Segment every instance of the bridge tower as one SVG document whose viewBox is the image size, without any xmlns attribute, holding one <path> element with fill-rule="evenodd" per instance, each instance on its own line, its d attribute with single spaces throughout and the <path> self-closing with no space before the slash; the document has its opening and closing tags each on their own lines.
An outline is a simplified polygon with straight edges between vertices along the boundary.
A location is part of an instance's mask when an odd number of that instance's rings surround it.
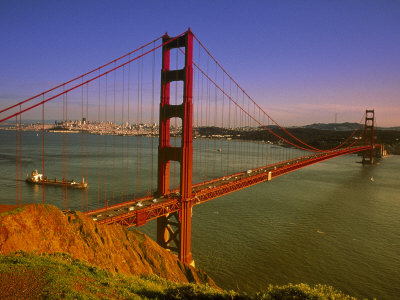
<svg viewBox="0 0 400 300">
<path fill-rule="evenodd" d="M 367 108 L 365 116 L 364 138 L 364 144 L 367 145 L 371 145 L 371 149 L 363 152 L 363 158 L 362 163 L 365 164 L 373 164 L 374 158 L 374 126 L 375 122 L 374 115 L 374 110 L 368 110 Z"/>
<path fill-rule="evenodd" d="M 180 260 L 187 264 L 193 264 L 191 249 L 191 229 L 192 207 L 189 201 L 192 194 L 192 177 L 193 155 L 192 137 L 193 109 L 192 100 L 193 68 L 192 64 L 193 54 L 193 35 L 190 29 L 183 35 L 176 38 L 171 38 L 166 33 L 163 37 L 161 83 L 161 95 L 159 129 L 158 168 L 158 196 L 169 195 L 170 175 L 170 161 L 176 161 L 180 163 L 180 210 L 157 219 L 157 241 L 162 247 L 177 252 Z M 181 143 L 181 147 L 172 147 L 170 143 L 170 119 L 175 117 L 181 118 L 182 122 Z M 175 48 L 184 48 L 185 58 L 185 65 L 183 69 L 175 70 L 170 70 L 170 50 Z M 183 81 L 183 100 L 181 104 L 174 105 L 170 104 L 170 83 L 176 81 Z M 168 40 L 173 40 L 167 44 L 165 44 Z"/>
</svg>

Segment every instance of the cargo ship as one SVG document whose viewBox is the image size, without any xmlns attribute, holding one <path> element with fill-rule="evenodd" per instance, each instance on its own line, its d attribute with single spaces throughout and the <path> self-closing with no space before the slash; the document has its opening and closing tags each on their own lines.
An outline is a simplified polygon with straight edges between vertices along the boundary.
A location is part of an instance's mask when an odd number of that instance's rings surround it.
<svg viewBox="0 0 400 300">
<path fill-rule="evenodd" d="M 44 176 L 36 170 L 35 170 L 33 171 L 32 171 L 30 177 L 29 174 L 26 180 L 28 183 L 37 184 L 42 184 L 58 186 L 63 186 L 82 189 L 87 188 L 88 183 L 83 178 L 82 182 L 76 182 L 74 179 L 70 180 L 57 180 L 57 178 L 53 179 L 48 179 L 47 176 Z"/>
</svg>

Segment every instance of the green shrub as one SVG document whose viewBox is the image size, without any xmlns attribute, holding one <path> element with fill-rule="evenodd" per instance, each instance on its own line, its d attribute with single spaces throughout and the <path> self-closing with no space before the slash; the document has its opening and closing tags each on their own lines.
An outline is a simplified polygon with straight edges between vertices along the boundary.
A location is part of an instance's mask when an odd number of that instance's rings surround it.
<svg viewBox="0 0 400 300">
<path fill-rule="evenodd" d="M 119 274 L 113 274 L 92 265 L 86 262 L 74 259 L 68 254 L 63 253 L 47 254 L 39 255 L 21 251 L 8 255 L 0 255 L 0 277 L 9 274 L 22 274 L 21 280 L 27 271 L 38 277 L 38 281 L 41 285 L 37 288 L 39 298 L 54 299 L 172 299 L 180 300 L 189 299 L 219 300 L 226 299 L 242 300 L 255 299 L 274 299 L 278 300 L 295 299 L 343 299 L 347 300 L 355 299 L 329 286 L 321 285 L 310 286 L 306 284 L 291 284 L 283 286 L 269 286 L 265 291 L 252 295 L 231 291 L 221 291 L 207 285 L 185 284 L 174 283 L 155 275 L 141 276 L 126 276 Z M 10 287 L 18 290 L 18 286 Z M 0 298 L 2 298 L 2 291 L 0 291 Z"/>
</svg>

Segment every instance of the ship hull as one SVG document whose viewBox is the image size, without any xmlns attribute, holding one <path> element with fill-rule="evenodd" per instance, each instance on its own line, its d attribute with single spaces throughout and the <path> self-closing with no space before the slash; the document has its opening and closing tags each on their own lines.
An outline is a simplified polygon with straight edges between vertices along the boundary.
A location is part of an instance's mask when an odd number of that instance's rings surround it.
<svg viewBox="0 0 400 300">
<path fill-rule="evenodd" d="M 41 185 L 45 184 L 46 185 L 57 186 L 80 189 L 86 189 L 87 187 L 87 183 L 74 182 L 68 181 L 49 180 L 45 180 L 33 181 L 28 178 L 27 180 L 26 178 L 26 182 L 33 184 Z"/>
</svg>

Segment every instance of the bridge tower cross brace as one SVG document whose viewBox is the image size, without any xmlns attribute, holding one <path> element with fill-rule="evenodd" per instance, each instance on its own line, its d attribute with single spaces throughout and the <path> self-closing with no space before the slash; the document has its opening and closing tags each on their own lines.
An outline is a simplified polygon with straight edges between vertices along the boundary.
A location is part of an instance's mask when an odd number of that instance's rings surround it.
<svg viewBox="0 0 400 300">
<path fill-rule="evenodd" d="M 185 34 L 177 38 L 166 44 L 169 40 L 173 39 L 166 34 L 163 36 L 162 59 L 161 82 L 161 95 L 159 129 L 158 166 L 158 192 L 159 196 L 164 196 L 169 194 L 170 182 L 170 161 L 176 161 L 180 163 L 180 211 L 163 216 L 157 219 L 157 241 L 162 247 L 177 252 L 180 260 L 187 264 L 193 264 L 193 260 L 191 250 L 191 229 L 192 207 L 190 200 L 192 193 L 193 141 L 192 137 L 193 115 L 192 93 L 193 77 L 193 35 L 189 28 Z M 178 117 L 182 119 L 181 147 L 172 147 L 170 143 L 170 118 Z M 170 70 L 170 50 L 175 48 L 184 48 L 185 58 L 185 65 L 183 69 L 175 70 Z M 174 105 L 170 104 L 170 83 L 176 81 L 183 81 L 183 100 L 181 104 Z"/>
<path fill-rule="evenodd" d="M 371 149 L 363 152 L 363 158 L 362 163 L 365 164 L 373 164 L 374 158 L 374 125 L 375 121 L 374 116 L 374 110 L 368 110 L 367 108 L 365 117 L 364 138 L 364 144 L 367 145 L 371 145 Z"/>
</svg>

